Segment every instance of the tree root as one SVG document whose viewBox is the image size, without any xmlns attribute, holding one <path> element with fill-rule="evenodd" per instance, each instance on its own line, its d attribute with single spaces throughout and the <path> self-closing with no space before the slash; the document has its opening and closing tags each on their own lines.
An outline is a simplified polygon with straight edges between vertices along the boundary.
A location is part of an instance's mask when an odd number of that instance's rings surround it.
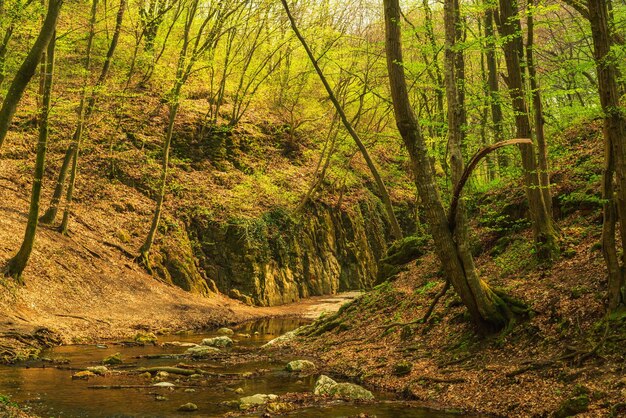
<svg viewBox="0 0 626 418">
<path fill-rule="evenodd" d="M 426 323 L 429 318 L 434 310 L 440 299 L 446 294 L 450 287 L 450 283 L 447 279 L 444 286 L 437 294 L 423 317 L 419 319 L 413 321 L 407 322 L 396 322 L 391 324 L 379 326 L 378 328 L 383 330 L 383 334 L 395 327 L 401 327 L 413 325 Z"/>
</svg>

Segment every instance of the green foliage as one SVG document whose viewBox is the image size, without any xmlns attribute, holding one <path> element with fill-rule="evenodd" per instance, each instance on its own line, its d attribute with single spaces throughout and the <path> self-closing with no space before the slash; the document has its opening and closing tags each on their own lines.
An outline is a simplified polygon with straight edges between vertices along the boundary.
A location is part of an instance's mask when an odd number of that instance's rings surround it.
<svg viewBox="0 0 626 418">
<path fill-rule="evenodd" d="M 533 243 L 523 239 L 516 239 L 510 243 L 505 251 L 495 257 L 494 258 L 495 263 L 500 269 L 502 276 L 507 276 L 532 269 L 536 264 L 535 257 L 532 256 L 534 249 Z"/>
</svg>

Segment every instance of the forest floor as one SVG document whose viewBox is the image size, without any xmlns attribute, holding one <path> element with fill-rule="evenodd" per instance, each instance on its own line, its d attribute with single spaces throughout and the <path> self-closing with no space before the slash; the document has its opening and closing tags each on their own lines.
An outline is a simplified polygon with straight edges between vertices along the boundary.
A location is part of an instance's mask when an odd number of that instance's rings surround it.
<svg viewBox="0 0 626 418">
<path fill-rule="evenodd" d="M 290 355 L 315 358 L 331 376 L 357 381 L 367 387 L 394 392 L 407 399 L 423 401 L 427 404 L 504 417 L 578 416 L 585 417 L 626 417 L 626 373 L 625 369 L 626 315 L 614 318 L 608 326 L 605 321 L 602 297 L 603 260 L 598 252 L 584 251 L 581 256 L 560 261 L 549 270 L 534 271 L 500 280 L 497 275 L 498 268 L 487 260 L 478 260 L 483 277 L 497 278 L 490 283 L 506 288 L 509 293 L 529 303 L 532 313 L 530 318 L 521 320 L 508 332 L 492 335 L 482 334 L 469 323 L 465 309 L 452 291 L 444 296 L 427 323 L 418 323 L 443 285 L 438 275 L 438 263 L 432 255 L 424 256 L 418 265 L 413 264 L 395 282 L 385 284 L 359 298 L 336 314 L 321 320 L 312 336 L 300 338 L 292 345 L 284 348 Z"/>
</svg>

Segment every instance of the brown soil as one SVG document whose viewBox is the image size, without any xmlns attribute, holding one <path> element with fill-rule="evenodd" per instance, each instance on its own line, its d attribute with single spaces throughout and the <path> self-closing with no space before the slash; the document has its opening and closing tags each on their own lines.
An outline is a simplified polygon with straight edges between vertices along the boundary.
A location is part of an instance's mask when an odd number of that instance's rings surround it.
<svg viewBox="0 0 626 418">
<path fill-rule="evenodd" d="M 359 298 L 339 315 L 330 317 L 319 326 L 332 326 L 332 330 L 313 337 L 301 338 L 288 350 L 294 355 L 314 357 L 332 375 L 356 380 L 372 388 L 393 391 L 406 397 L 442 406 L 505 417 L 548 417 L 566 401 L 581 395 L 589 398 L 589 409 L 581 417 L 626 416 L 626 373 L 625 368 L 626 316 L 613 320 L 608 330 L 604 324 L 605 273 L 601 254 L 594 245 L 598 238 L 598 227 L 579 218 L 562 226 L 564 235 L 576 241 L 577 254 L 563 259 L 547 270 L 532 268 L 532 255 L 522 251 L 504 264 L 501 259 L 484 256 L 477 260 L 482 275 L 514 296 L 529 303 L 533 313 L 529 319 L 520 320 L 511 331 L 494 335 L 482 334 L 471 325 L 458 297 L 451 291 L 440 301 L 428 323 L 387 328 L 390 324 L 411 322 L 423 317 L 432 300 L 443 286 L 437 261 L 431 254 L 408 266 L 399 279 Z M 408 374 L 401 374 L 400 365 L 412 367 Z M 519 238 L 529 240 L 530 236 L 522 234 Z"/>
</svg>

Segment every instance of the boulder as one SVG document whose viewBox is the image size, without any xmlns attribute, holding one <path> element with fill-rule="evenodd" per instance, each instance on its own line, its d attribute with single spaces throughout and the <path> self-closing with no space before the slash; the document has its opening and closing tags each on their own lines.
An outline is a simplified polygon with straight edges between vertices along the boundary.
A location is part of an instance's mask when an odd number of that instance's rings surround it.
<svg viewBox="0 0 626 418">
<path fill-rule="evenodd" d="M 234 333 L 235 332 L 231 329 L 224 327 L 219 329 L 218 328 L 217 332 L 219 335 L 232 336 Z"/>
<path fill-rule="evenodd" d="M 337 382 L 325 375 L 320 375 L 315 384 L 314 389 L 314 394 L 322 396 L 325 395 L 329 395 L 332 388 L 337 385 Z"/>
<path fill-rule="evenodd" d="M 93 373 L 97 375 L 103 375 L 107 373 L 109 371 L 107 367 L 105 366 L 94 366 L 92 367 L 87 367 L 87 369 L 86 370 Z"/>
<path fill-rule="evenodd" d="M 358 385 L 350 383 L 339 383 L 330 388 L 329 395 L 331 396 L 349 400 L 374 400 L 373 394 L 368 390 Z"/>
<path fill-rule="evenodd" d="M 223 348 L 227 347 L 232 346 L 233 342 L 234 341 L 230 338 L 226 336 L 218 336 L 220 337 L 209 338 L 202 340 L 202 345 L 212 347 Z"/>
<path fill-rule="evenodd" d="M 349 400 L 373 400 L 374 398 L 373 394 L 366 389 L 358 385 L 350 383 L 338 383 L 329 377 L 324 375 L 320 375 L 315 384 L 314 390 L 314 394 L 320 396 L 327 396 L 336 397 Z"/>
<path fill-rule="evenodd" d="M 102 363 L 105 365 L 114 365 L 123 363 L 123 361 L 120 353 L 116 353 L 103 359 Z"/>
<path fill-rule="evenodd" d="M 295 360 L 290 362 L 286 366 L 286 370 L 290 372 L 295 372 L 306 373 L 314 371 L 317 368 L 313 362 L 306 360 Z"/>
<path fill-rule="evenodd" d="M 278 396 L 273 394 L 256 394 L 254 395 L 240 398 L 239 402 L 239 406 L 241 410 L 246 410 L 254 407 L 259 405 L 263 405 L 275 400 L 278 399 Z"/>
<path fill-rule="evenodd" d="M 157 338 L 155 334 L 151 332 L 149 333 L 144 333 L 140 332 L 135 335 L 134 340 L 137 344 L 142 345 L 149 345 L 147 344 L 155 345 L 157 342 Z"/>
<path fill-rule="evenodd" d="M 96 376 L 93 372 L 85 370 L 86 371 L 80 371 L 72 375 L 72 379 L 76 380 L 77 379 L 84 379 L 86 380 L 90 378 L 90 377 L 94 377 Z"/>
<path fill-rule="evenodd" d="M 260 347 L 262 348 L 266 348 L 282 343 L 293 340 L 296 336 L 296 335 L 295 331 L 290 331 L 276 338 L 271 340 L 262 346 Z"/>
<path fill-rule="evenodd" d="M 215 353 L 219 353 L 220 351 L 217 347 L 203 346 L 194 346 L 196 347 L 191 347 L 186 350 L 185 354 L 190 356 L 194 358 L 203 358 Z"/>
</svg>

